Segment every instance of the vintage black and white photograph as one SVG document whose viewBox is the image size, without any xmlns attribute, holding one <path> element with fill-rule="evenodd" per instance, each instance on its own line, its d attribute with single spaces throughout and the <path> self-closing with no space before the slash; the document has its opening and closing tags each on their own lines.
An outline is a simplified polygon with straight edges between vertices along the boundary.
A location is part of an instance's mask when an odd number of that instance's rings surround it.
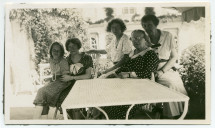
<svg viewBox="0 0 215 128">
<path fill-rule="evenodd" d="M 47 4 L 6 4 L 5 9 L 5 73 L 4 96 L 4 115 L 6 124 L 210 124 L 210 102 L 210 22 L 209 3 L 205 2 L 182 2 L 180 3 L 173 2 L 169 3 L 87 3 Z"/>
</svg>

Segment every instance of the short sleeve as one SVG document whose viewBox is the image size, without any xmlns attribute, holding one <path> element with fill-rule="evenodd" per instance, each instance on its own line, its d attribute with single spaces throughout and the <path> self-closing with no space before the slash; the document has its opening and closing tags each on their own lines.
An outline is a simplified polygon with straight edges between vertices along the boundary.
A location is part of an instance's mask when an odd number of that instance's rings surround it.
<svg viewBox="0 0 215 128">
<path fill-rule="evenodd" d="M 106 45 L 105 49 L 109 57 L 111 55 L 109 55 L 111 52 L 112 44 L 114 43 L 109 43 L 111 44 L 106 44 Z"/>
<path fill-rule="evenodd" d="M 176 42 L 173 35 L 170 33 L 169 33 L 170 47 L 170 49 L 176 49 L 177 45 L 176 46 Z"/>
<path fill-rule="evenodd" d="M 123 46 L 122 50 L 123 54 L 130 54 L 130 53 L 132 50 L 132 45 L 131 41 L 130 41 L 128 36 L 125 36 L 123 40 Z"/>
<path fill-rule="evenodd" d="M 85 54 L 84 59 L 84 65 L 85 69 L 89 69 L 87 68 L 91 67 L 93 68 L 93 61 L 91 56 Z"/>
<path fill-rule="evenodd" d="M 106 35 L 105 38 L 106 48 L 105 48 L 108 54 L 108 52 L 111 52 L 111 48 L 113 43 L 114 40 L 115 42 L 115 36 L 112 34 L 110 33 Z"/>
<path fill-rule="evenodd" d="M 64 58 L 63 58 L 60 63 L 60 69 L 62 74 L 66 74 L 69 73 L 69 65 L 66 59 Z"/>
</svg>

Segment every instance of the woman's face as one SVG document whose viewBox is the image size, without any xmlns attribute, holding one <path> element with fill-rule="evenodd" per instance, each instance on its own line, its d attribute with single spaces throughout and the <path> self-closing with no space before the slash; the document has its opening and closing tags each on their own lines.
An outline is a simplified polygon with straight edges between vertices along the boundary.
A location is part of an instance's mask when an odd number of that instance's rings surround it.
<svg viewBox="0 0 215 128">
<path fill-rule="evenodd" d="M 142 26 L 144 29 L 148 34 L 149 35 L 150 35 L 154 34 L 155 30 L 156 32 L 157 26 L 156 27 L 152 21 L 145 21 L 147 22 L 142 22 Z"/>
<path fill-rule="evenodd" d="M 53 45 L 51 53 L 54 59 L 57 59 L 61 57 L 61 51 L 62 53 L 61 48 L 61 46 L 54 44 L 56 45 Z"/>
<path fill-rule="evenodd" d="M 69 50 L 70 54 L 75 54 L 79 52 L 79 49 L 77 45 L 73 43 L 69 43 L 68 48 L 68 52 Z"/>
<path fill-rule="evenodd" d="M 131 42 L 132 40 L 133 46 L 137 49 L 143 49 L 147 47 L 147 43 L 145 39 L 144 40 L 144 36 L 143 33 L 139 32 L 134 32 L 131 37 Z"/>
<path fill-rule="evenodd" d="M 116 23 L 113 23 L 111 26 L 111 32 L 116 36 L 118 36 L 122 34 L 121 28 L 120 24 Z"/>
</svg>

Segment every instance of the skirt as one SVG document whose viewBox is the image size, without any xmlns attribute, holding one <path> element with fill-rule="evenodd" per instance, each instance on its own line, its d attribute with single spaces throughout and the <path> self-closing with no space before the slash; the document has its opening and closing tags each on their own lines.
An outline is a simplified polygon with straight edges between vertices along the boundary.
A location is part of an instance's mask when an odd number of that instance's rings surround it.
<svg viewBox="0 0 215 128">
<path fill-rule="evenodd" d="M 38 90 L 36 97 L 33 103 L 33 104 L 41 106 L 44 106 L 43 110 L 42 115 L 47 114 L 48 114 L 48 110 L 49 110 L 48 108 L 49 106 L 54 107 L 56 107 L 57 102 L 62 102 L 64 101 L 59 101 L 61 94 L 65 89 L 67 94 L 64 95 L 66 95 L 68 94 L 75 82 L 76 81 L 68 82 L 63 82 L 59 80 L 55 80 L 57 81 L 54 81 L 46 85 Z"/>
<path fill-rule="evenodd" d="M 185 95 L 187 95 L 187 93 L 185 89 L 184 85 L 180 76 L 178 72 L 171 69 L 170 70 L 164 73 L 161 77 L 156 80 L 156 82 L 172 89 L 181 93 Z M 184 103 L 182 102 L 170 102 L 168 103 L 164 103 L 163 106 L 163 116 L 168 117 L 179 116 L 183 111 Z"/>
<path fill-rule="evenodd" d="M 128 108 L 129 110 L 130 105 L 120 105 L 118 106 L 109 106 L 101 107 L 107 114 L 109 118 L 110 119 L 112 120 L 116 119 L 114 120 L 119 119 L 126 119 L 126 115 Z M 134 117 L 137 110 L 141 108 L 140 107 L 144 106 L 144 104 L 136 104 L 138 105 L 134 105 L 132 109 L 130 110 L 129 114 L 128 119 L 132 119 Z"/>
</svg>

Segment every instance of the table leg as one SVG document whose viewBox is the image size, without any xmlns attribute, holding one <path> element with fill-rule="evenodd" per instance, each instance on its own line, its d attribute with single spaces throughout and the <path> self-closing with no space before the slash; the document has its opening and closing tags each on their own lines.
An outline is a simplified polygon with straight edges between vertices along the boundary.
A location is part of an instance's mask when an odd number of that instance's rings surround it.
<svg viewBox="0 0 215 128">
<path fill-rule="evenodd" d="M 127 111 L 126 116 L 126 120 L 128 120 L 128 118 L 130 111 L 133 107 L 135 104 L 132 104 Z"/>
<path fill-rule="evenodd" d="M 66 109 L 62 108 L 63 112 L 64 120 L 68 120 Z"/>
<path fill-rule="evenodd" d="M 181 116 L 178 120 L 183 120 L 187 113 L 188 109 L 188 102 L 190 100 L 187 100 L 186 102 L 185 100 L 184 110 Z"/>
<path fill-rule="evenodd" d="M 99 107 L 94 107 L 96 108 L 102 112 L 105 116 L 108 121 L 109 119 L 109 118 L 107 114 L 104 110 Z"/>
</svg>

